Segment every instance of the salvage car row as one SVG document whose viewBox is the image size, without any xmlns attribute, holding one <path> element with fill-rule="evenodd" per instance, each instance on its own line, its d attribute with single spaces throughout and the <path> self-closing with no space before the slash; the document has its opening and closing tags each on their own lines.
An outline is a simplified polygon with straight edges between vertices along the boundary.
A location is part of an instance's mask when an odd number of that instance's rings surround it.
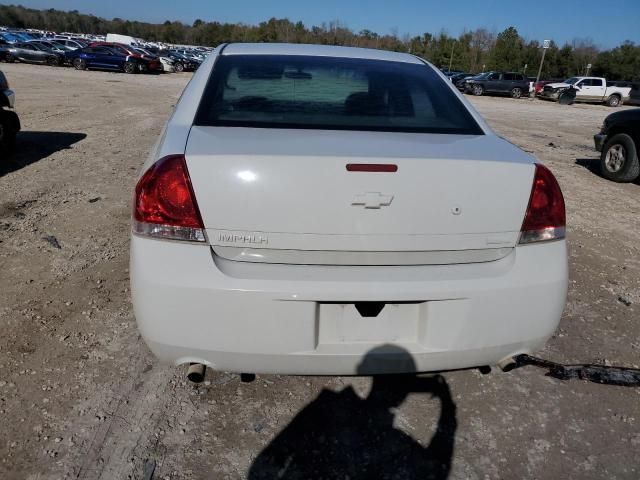
<svg viewBox="0 0 640 480">
<path fill-rule="evenodd" d="M 17 62 L 44 64 L 52 66 L 69 65 L 79 70 L 94 69 L 120 71 L 131 74 L 139 72 L 174 72 L 195 71 L 206 57 L 203 53 L 197 55 L 168 49 L 153 51 L 124 44 L 112 42 L 93 42 L 77 48 L 51 40 L 33 40 L 31 41 L 0 45 L 0 60 L 10 63 Z"/>
<path fill-rule="evenodd" d="M 640 105 L 640 84 L 635 84 L 631 82 L 611 82 L 601 77 L 589 77 L 575 76 L 559 82 L 540 81 L 536 82 L 520 73 L 514 72 L 495 72 L 491 71 L 475 75 L 464 73 L 456 73 L 448 75 L 451 81 L 460 91 L 478 96 L 486 94 L 500 94 L 518 98 L 534 95 L 542 99 L 555 101 L 565 104 L 571 104 L 577 102 L 604 104 L 611 107 L 616 107 L 623 104 Z"/>
</svg>

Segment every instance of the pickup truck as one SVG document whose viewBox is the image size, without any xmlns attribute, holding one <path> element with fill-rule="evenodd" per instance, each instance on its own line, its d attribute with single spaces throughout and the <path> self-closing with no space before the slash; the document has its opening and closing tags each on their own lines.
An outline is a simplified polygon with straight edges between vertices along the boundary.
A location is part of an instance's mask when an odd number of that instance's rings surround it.
<svg viewBox="0 0 640 480">
<path fill-rule="evenodd" d="M 8 81 L 2 71 L 0 71 L 0 161 L 6 156 L 12 153 L 15 143 L 17 133 L 20 129 L 20 122 L 18 116 L 13 110 L 15 98 L 14 92 L 9 89 Z"/>
<path fill-rule="evenodd" d="M 552 83 L 545 85 L 540 93 L 541 98 L 557 101 L 561 100 L 563 96 L 569 96 L 570 100 L 566 103 L 580 102 L 599 103 L 604 103 L 611 107 L 616 107 L 620 105 L 629 98 L 631 88 L 627 87 L 608 86 L 605 78 L 597 77 L 572 77 L 558 83 Z"/>
</svg>

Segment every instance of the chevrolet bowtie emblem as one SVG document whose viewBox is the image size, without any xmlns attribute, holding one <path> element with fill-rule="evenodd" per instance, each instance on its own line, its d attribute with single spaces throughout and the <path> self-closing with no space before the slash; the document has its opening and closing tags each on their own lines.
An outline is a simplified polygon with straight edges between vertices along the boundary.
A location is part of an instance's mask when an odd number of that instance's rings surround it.
<svg viewBox="0 0 640 480">
<path fill-rule="evenodd" d="M 351 204 L 355 206 L 363 206 L 368 209 L 378 209 L 384 206 L 389 206 L 394 198 L 393 195 L 386 195 L 379 192 L 367 192 L 365 193 L 356 195 Z"/>
</svg>

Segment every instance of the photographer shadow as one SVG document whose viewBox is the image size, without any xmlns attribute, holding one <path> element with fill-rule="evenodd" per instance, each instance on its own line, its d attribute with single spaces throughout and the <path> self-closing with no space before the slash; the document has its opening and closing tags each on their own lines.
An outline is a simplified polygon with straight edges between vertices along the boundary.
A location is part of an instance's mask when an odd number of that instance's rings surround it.
<svg viewBox="0 0 640 480">
<path fill-rule="evenodd" d="M 22 131 L 18 133 L 15 148 L 15 153 L 7 158 L 0 157 L 0 176 L 19 170 L 48 157 L 60 151 L 71 149 L 73 145 L 81 141 L 88 136 L 84 133 L 61 132 L 41 131 Z M 59 168 L 66 168 L 63 162 Z"/>
<path fill-rule="evenodd" d="M 456 407 L 445 379 L 439 375 L 426 377 L 404 374 L 374 376 L 371 391 L 365 399 L 361 399 L 350 386 L 338 392 L 325 389 L 293 419 L 289 425 L 260 453 L 251 466 L 248 477 L 252 480 L 263 479 L 358 479 L 362 478 L 391 479 L 428 479 L 445 480 L 449 475 L 454 447 L 454 439 L 457 426 Z M 410 436 L 393 426 L 395 415 L 392 410 L 400 406 L 409 394 L 428 394 L 440 400 L 440 414 L 435 433 L 427 446 L 423 446 Z M 369 351 L 358 368 L 358 374 L 370 374 L 386 363 L 386 370 L 415 371 L 415 365 L 410 354 L 402 348 L 386 345 Z"/>
</svg>

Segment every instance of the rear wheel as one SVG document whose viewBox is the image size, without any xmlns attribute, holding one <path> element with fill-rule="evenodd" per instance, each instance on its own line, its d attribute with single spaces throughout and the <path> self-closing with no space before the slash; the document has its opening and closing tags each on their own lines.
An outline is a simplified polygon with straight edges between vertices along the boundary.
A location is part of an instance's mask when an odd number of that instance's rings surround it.
<svg viewBox="0 0 640 480">
<path fill-rule="evenodd" d="M 47 64 L 50 66 L 58 66 L 60 63 L 60 59 L 56 56 L 52 57 L 49 57 L 47 60 Z"/>
<path fill-rule="evenodd" d="M 617 95 L 611 95 L 607 100 L 607 102 L 606 102 L 609 107 L 616 107 L 620 105 L 621 101 L 620 97 Z"/>
<path fill-rule="evenodd" d="M 124 64 L 124 72 L 128 74 L 133 74 L 136 72 L 137 68 L 137 64 L 129 61 Z"/>
<path fill-rule="evenodd" d="M 183 72 L 184 70 L 184 65 L 181 63 L 176 63 L 175 66 L 175 71 L 179 73 Z"/>
<path fill-rule="evenodd" d="M 85 60 L 80 58 L 75 58 L 72 63 L 75 69 L 78 70 L 86 70 L 87 67 L 86 62 Z"/>
<path fill-rule="evenodd" d="M 481 96 L 484 92 L 484 88 L 480 85 L 473 85 L 472 90 L 473 94 L 476 96 Z"/>
<path fill-rule="evenodd" d="M 604 177 L 616 182 L 631 182 L 640 176 L 640 162 L 638 158 L 636 146 L 632 138 L 626 134 L 615 134 L 606 144 L 602 151 L 600 164 L 601 168 L 601 172 Z"/>
<path fill-rule="evenodd" d="M 516 87 L 511 90 L 511 97 L 515 99 L 517 99 L 521 98 L 522 94 L 522 89 L 518 87 Z"/>
</svg>

